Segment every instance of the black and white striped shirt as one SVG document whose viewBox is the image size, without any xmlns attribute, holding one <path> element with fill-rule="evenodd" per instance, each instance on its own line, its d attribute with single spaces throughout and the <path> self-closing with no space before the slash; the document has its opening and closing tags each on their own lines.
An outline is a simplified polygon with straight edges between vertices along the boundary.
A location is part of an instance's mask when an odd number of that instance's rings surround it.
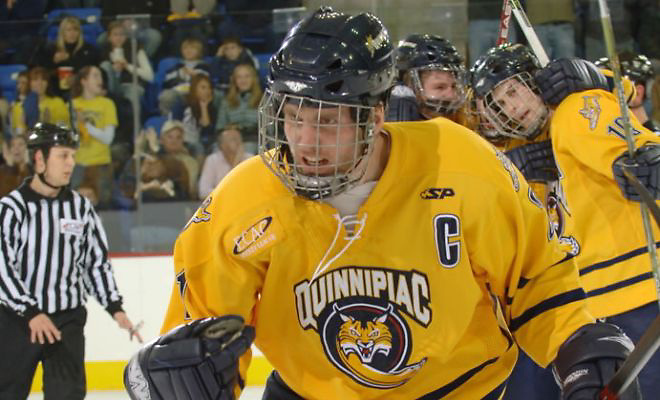
<svg viewBox="0 0 660 400">
<path fill-rule="evenodd" d="M 64 188 L 56 198 L 44 197 L 29 187 L 29 177 L 19 188 L 0 199 L 0 303 L 29 320 L 40 312 L 50 313 L 72 309 L 84 305 L 88 294 L 92 294 L 111 315 L 121 310 L 122 301 L 115 282 L 111 265 L 108 258 L 107 239 L 99 218 L 90 202 L 75 191 Z"/>
</svg>

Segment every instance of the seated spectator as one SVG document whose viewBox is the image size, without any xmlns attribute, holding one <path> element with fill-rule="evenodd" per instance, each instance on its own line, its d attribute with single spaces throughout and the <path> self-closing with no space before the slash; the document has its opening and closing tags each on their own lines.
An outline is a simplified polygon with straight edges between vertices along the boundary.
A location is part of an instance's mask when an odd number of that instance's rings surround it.
<svg viewBox="0 0 660 400">
<path fill-rule="evenodd" d="M 74 127 L 80 135 L 80 145 L 76 155 L 76 164 L 71 181 L 72 188 L 77 189 L 83 181 L 94 182 L 96 192 L 99 198 L 99 207 L 108 207 L 111 195 L 112 171 L 110 145 L 113 140 L 118 123 L 115 103 L 104 95 L 103 82 L 100 69 L 95 66 L 88 66 L 81 69 L 75 78 L 71 93 L 73 97 L 74 119 Z"/>
<path fill-rule="evenodd" d="M 197 181 L 199 173 L 199 162 L 192 156 L 184 144 L 184 134 L 185 128 L 182 122 L 175 120 L 169 120 L 162 125 L 160 136 L 160 145 L 159 154 L 172 156 L 183 163 L 188 173 L 189 181 L 188 191 L 189 199 L 193 200 L 197 198 Z"/>
<path fill-rule="evenodd" d="M 242 131 L 246 149 L 249 153 L 256 153 L 257 139 L 257 108 L 261 99 L 262 91 L 256 69 L 251 64 L 239 64 L 234 70 L 231 76 L 229 89 L 226 95 L 221 102 L 218 113 L 218 118 L 215 131 L 224 130 L 227 125 L 236 125 Z"/>
<path fill-rule="evenodd" d="M 208 196 L 227 173 L 241 162 L 253 155 L 244 151 L 242 139 L 240 131 L 234 127 L 229 126 L 217 136 L 217 141 L 218 149 L 208 156 L 205 160 L 199 182 L 199 198 L 203 199 Z"/>
<path fill-rule="evenodd" d="M 38 122 L 46 122 L 59 125 L 70 126 L 70 115 L 67 105 L 62 98 L 56 95 L 50 87 L 50 73 L 46 68 L 40 67 L 33 67 L 28 74 L 29 87 L 30 91 L 21 103 L 17 103 L 12 109 L 13 130 L 19 134 L 25 133 L 27 129 L 33 126 Z"/>
<path fill-rule="evenodd" d="M 17 108 L 23 108 L 22 103 L 27 95 L 30 91 L 28 72 L 26 69 L 18 73 L 16 81 L 16 96 L 15 100 L 11 102 L 5 116 L 3 117 L 3 121 L 7 121 L 10 135 L 16 135 L 21 133 L 16 130 L 17 123 L 15 113 L 19 112 Z"/>
<path fill-rule="evenodd" d="M 217 120 L 217 104 L 214 104 L 213 90 L 212 90 L 210 78 L 202 74 L 198 74 L 192 78 L 190 91 L 187 97 L 187 108 L 184 110 L 183 123 L 185 127 L 184 142 L 194 150 L 195 155 L 201 155 L 209 153 L 213 143 L 213 134 Z"/>
<path fill-rule="evenodd" d="M 124 24 L 120 21 L 114 21 L 109 24 L 108 31 L 108 38 L 107 42 L 103 44 L 101 55 L 101 67 L 106 73 L 108 79 L 107 88 L 110 93 L 121 96 L 131 101 L 136 97 L 138 108 L 138 115 L 140 115 L 140 100 L 144 94 L 146 84 L 152 82 L 154 77 L 154 73 L 150 62 L 145 51 L 141 48 L 137 48 L 136 60 L 132 60 L 132 53 L 129 40 L 128 42 Z M 133 85 L 133 76 L 134 72 L 137 76 L 137 85 Z"/>
<path fill-rule="evenodd" d="M 99 66 L 99 56 L 95 47 L 88 43 L 84 42 L 80 20 L 75 17 L 67 16 L 62 19 L 60 23 L 56 41 L 48 44 L 42 53 L 39 64 L 57 73 L 59 83 L 58 87 L 62 93 L 67 93 L 71 86 L 71 82 L 74 75 L 87 65 Z"/>
<path fill-rule="evenodd" d="M 240 64 L 251 64 L 256 67 L 255 59 L 250 50 L 242 46 L 239 39 L 235 37 L 228 37 L 223 40 L 211 62 L 211 76 L 218 89 L 224 92 L 228 91 L 230 77 L 236 66 Z"/>
<path fill-rule="evenodd" d="M 12 137 L 8 145 L 3 142 L 2 147 L 3 158 L 5 159 L 5 164 L 0 165 L 0 197 L 4 196 L 19 186 L 22 182 L 30 173 L 28 162 L 28 155 L 25 137 L 21 135 L 17 135 Z"/>
<path fill-rule="evenodd" d="M 183 41 L 181 45 L 181 54 L 182 60 L 167 71 L 166 70 L 163 86 L 163 90 L 159 95 L 159 108 L 162 115 L 167 115 L 170 113 L 177 102 L 182 102 L 184 96 L 188 94 L 192 77 L 198 74 L 204 74 L 208 76 L 210 71 L 209 67 L 203 60 L 203 45 L 201 40 L 190 38 Z"/>
<path fill-rule="evenodd" d="M 108 21 L 116 17 L 121 16 L 121 20 L 128 33 L 135 29 L 138 43 L 142 46 L 150 60 L 154 60 L 162 41 L 162 34 L 157 28 L 164 20 L 166 15 L 169 11 L 169 7 L 165 1 L 131 1 L 101 0 L 101 13 L 103 21 Z M 97 39 L 97 44 L 100 48 L 107 39 L 107 27 L 106 32 L 101 33 Z M 128 16 L 136 16 L 132 19 Z"/>
<path fill-rule="evenodd" d="M 180 201 L 190 199 L 188 191 L 189 183 L 187 173 L 185 167 L 181 161 L 172 156 L 162 154 L 155 156 L 146 156 L 143 160 L 141 164 L 140 184 L 137 189 L 136 196 L 141 194 L 143 202 L 170 201 Z"/>
</svg>

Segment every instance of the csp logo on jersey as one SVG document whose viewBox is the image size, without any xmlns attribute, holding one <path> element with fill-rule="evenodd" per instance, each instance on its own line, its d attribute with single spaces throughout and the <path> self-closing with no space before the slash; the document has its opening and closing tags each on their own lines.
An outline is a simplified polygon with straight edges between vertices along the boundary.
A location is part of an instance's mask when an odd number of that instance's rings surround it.
<svg viewBox="0 0 660 400">
<path fill-rule="evenodd" d="M 413 377 L 425 365 L 426 357 L 410 362 L 413 345 L 410 328 L 403 315 L 425 327 L 431 322 L 431 316 L 428 281 L 425 275 L 415 271 L 400 271 L 381 268 L 343 267 L 320 276 L 310 284 L 306 279 L 294 287 L 299 322 L 304 329 L 313 329 L 318 333 L 325 355 L 334 366 L 360 384 L 371 388 L 388 389 L 401 386 Z"/>
</svg>

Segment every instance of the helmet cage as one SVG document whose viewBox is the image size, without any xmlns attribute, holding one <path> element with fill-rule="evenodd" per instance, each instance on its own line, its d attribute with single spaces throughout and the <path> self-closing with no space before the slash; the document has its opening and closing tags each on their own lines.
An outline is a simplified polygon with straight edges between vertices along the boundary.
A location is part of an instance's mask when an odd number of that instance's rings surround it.
<svg viewBox="0 0 660 400">
<path fill-rule="evenodd" d="M 419 105 L 428 109 L 436 115 L 450 115 L 456 113 L 462 107 L 466 100 L 467 77 L 464 67 L 457 65 L 451 65 L 432 64 L 421 67 L 413 68 L 409 70 L 414 92 L 417 96 Z M 447 99 L 431 97 L 427 94 L 423 87 L 420 72 L 433 70 L 449 72 L 454 78 L 455 97 L 452 99 Z"/>
<path fill-rule="evenodd" d="M 366 162 L 372 149 L 374 133 L 374 107 L 312 99 L 308 97 L 276 92 L 267 88 L 258 108 L 259 118 L 259 134 L 258 143 L 260 156 L 268 168 L 293 192 L 308 199 L 317 200 L 335 196 L 354 186 L 366 173 Z M 303 107 L 316 109 L 316 121 L 312 124 L 316 129 L 316 140 L 314 144 L 290 144 L 285 134 L 285 125 L 294 124 L 304 124 L 298 118 Z M 353 152 L 351 157 L 331 165 L 317 165 L 312 172 L 303 172 L 303 164 L 293 156 L 292 145 L 300 148 L 312 146 L 316 153 L 315 159 L 320 159 L 322 150 L 335 149 L 335 161 L 350 148 Z M 321 111 L 329 108 L 337 109 L 337 122 L 326 122 L 321 119 Z M 346 132 L 345 129 L 354 129 L 353 139 L 340 142 L 340 131 Z M 340 123 L 343 112 L 349 112 L 353 121 L 349 125 Z M 285 105 L 293 105 L 295 109 L 295 116 L 285 115 Z M 336 129 L 336 141 L 328 143 L 327 138 L 331 129 Z M 320 142 L 322 129 L 324 134 L 324 142 Z"/>
<path fill-rule="evenodd" d="M 473 92 L 468 96 L 469 100 L 467 109 L 467 113 L 471 126 L 475 127 L 473 130 L 490 142 L 497 145 L 505 142 L 511 139 L 511 137 L 503 135 L 494 128 L 493 125 L 488 122 L 483 111 L 483 100 L 476 97 Z M 478 103 L 482 104 L 481 108 L 479 107 Z"/>
<path fill-rule="evenodd" d="M 484 95 L 483 100 L 483 110 L 482 117 L 485 117 L 487 121 L 499 134 L 517 139 L 528 140 L 532 140 L 540 134 L 542 129 L 546 124 L 549 118 L 549 111 L 546 105 L 536 108 L 529 106 L 529 112 L 534 113 L 531 118 L 535 121 L 526 127 L 517 119 L 513 116 L 507 114 L 498 101 L 494 97 L 494 93 L 498 87 L 508 82 L 512 79 L 516 80 L 540 98 L 540 92 L 532 76 L 529 72 L 521 72 L 510 77 L 500 82 Z"/>
</svg>

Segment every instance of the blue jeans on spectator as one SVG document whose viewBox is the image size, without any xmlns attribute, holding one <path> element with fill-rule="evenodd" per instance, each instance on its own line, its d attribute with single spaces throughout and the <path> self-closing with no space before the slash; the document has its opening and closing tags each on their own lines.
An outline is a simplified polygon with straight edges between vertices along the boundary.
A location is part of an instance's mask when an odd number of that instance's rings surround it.
<svg viewBox="0 0 660 400">
<path fill-rule="evenodd" d="M 548 23 L 535 25 L 534 28 L 550 60 L 562 58 L 574 57 L 576 54 L 575 34 L 573 24 L 568 22 L 562 22 L 560 23 Z"/>
<path fill-rule="evenodd" d="M 636 344 L 647 329 L 659 313 L 659 308 L 657 300 L 643 306 L 605 319 L 605 322 L 611 323 L 620 327 L 630 338 Z M 644 399 L 657 399 L 660 392 L 660 352 L 656 352 L 648 362 L 639 375 L 639 379 Z"/>
<path fill-rule="evenodd" d="M 500 22 L 498 18 L 493 20 L 475 20 L 469 21 L 469 39 L 468 43 L 469 49 L 469 66 L 473 65 L 476 60 L 488 50 L 496 45 Z M 513 18 L 510 20 L 508 36 L 509 42 L 514 43 L 517 41 L 517 37 L 515 29 Z"/>
<path fill-rule="evenodd" d="M 545 400 L 560 400 L 560 389 L 554 378 L 551 365 L 544 369 L 537 365 L 524 351 L 520 350 L 517 362 L 508 381 L 506 391 L 502 400 L 520 400 L 524 399 Z"/>
</svg>

